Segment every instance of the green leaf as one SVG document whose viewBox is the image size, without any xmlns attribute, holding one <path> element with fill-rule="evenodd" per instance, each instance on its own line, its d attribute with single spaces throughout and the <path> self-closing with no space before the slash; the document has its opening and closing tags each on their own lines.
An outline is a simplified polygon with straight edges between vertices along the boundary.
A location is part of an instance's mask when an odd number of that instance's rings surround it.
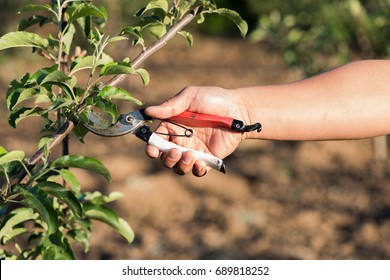
<svg viewBox="0 0 390 280">
<path fill-rule="evenodd" d="M 42 80 L 41 84 L 43 85 L 46 83 L 64 83 L 68 81 L 70 78 L 62 71 L 56 70 L 50 73 Z"/>
<path fill-rule="evenodd" d="M 80 27 L 84 34 L 85 38 L 90 38 L 93 23 L 92 22 L 92 18 L 90 17 L 81 17 L 83 18 L 78 18 L 77 21 Z"/>
<path fill-rule="evenodd" d="M 82 3 L 80 4 L 68 7 L 67 11 L 68 17 L 68 21 L 71 22 L 77 19 L 87 17 L 92 17 L 92 16 L 101 18 L 107 21 L 108 17 L 108 15 L 106 9 L 102 7 L 99 8 L 89 3 Z"/>
<path fill-rule="evenodd" d="M 78 71 L 87 69 L 91 69 L 93 67 L 94 59 L 95 59 L 94 56 L 87 56 L 77 60 L 72 64 L 71 71 L 70 75 L 72 75 Z M 97 60 L 96 65 L 99 66 L 105 65 L 113 62 L 114 60 L 109 55 L 105 54 L 103 54 L 102 57 Z"/>
<path fill-rule="evenodd" d="M 75 241 L 73 242 L 79 243 L 82 245 L 84 253 L 86 253 L 89 251 L 90 245 L 90 232 L 83 229 L 73 228 L 67 232 L 67 236 L 69 236 Z"/>
<path fill-rule="evenodd" d="M 30 76 L 25 83 L 26 84 L 33 84 L 40 85 L 45 78 L 51 73 L 58 71 L 58 65 L 54 65 L 50 67 L 45 67 L 40 69 Z"/>
<path fill-rule="evenodd" d="M 131 227 L 124 219 L 120 218 L 118 218 L 118 226 L 116 229 L 116 231 L 124 237 L 129 243 L 133 242 L 135 236 L 134 232 Z"/>
<path fill-rule="evenodd" d="M 49 150 L 49 146 L 52 141 L 53 141 L 53 137 L 46 136 L 42 136 L 38 144 L 38 149 L 39 149 L 43 148 L 44 152 L 44 156 L 47 158 L 48 157 L 50 152 Z"/>
<path fill-rule="evenodd" d="M 112 210 L 104 206 L 100 205 L 86 204 L 84 207 L 84 212 L 86 217 L 100 221 L 110 226 L 114 229 L 120 234 L 130 243 L 134 240 L 134 233 L 133 231 L 127 222 L 120 218 L 118 218 L 117 214 Z"/>
<path fill-rule="evenodd" d="M 99 161 L 93 158 L 89 157 L 82 156 L 76 155 L 69 155 L 58 158 L 54 161 L 51 166 L 53 168 L 68 168 L 72 167 L 84 169 L 92 171 L 97 173 L 103 176 L 107 181 L 111 182 L 111 176 L 109 172 L 105 166 Z"/>
<path fill-rule="evenodd" d="M 82 215 L 82 208 L 80 203 L 73 193 L 65 188 L 65 187 L 57 183 L 53 182 L 45 181 L 47 182 L 42 182 L 36 185 L 38 189 L 46 194 L 52 195 L 53 196 L 61 200 L 68 205 L 76 217 L 76 218 L 80 218 Z M 61 174 L 62 169 L 60 172 L 61 175 L 66 174 L 65 178 L 69 179 L 69 170 L 67 174 L 63 172 Z M 70 180 L 73 184 L 75 176 Z M 77 178 L 76 180 L 76 184 L 78 183 Z"/>
<path fill-rule="evenodd" d="M 43 116 L 47 111 L 38 107 L 31 108 L 25 107 L 21 107 L 15 110 L 16 111 L 11 112 L 8 118 L 8 123 L 15 129 L 19 122 L 28 117 L 37 116 Z"/>
<path fill-rule="evenodd" d="M 50 5 L 46 4 L 38 5 L 40 4 L 30 4 L 28 5 L 27 5 L 20 10 L 19 13 L 29 12 L 42 11 L 49 11 L 54 12 L 51 7 Z"/>
<path fill-rule="evenodd" d="M 80 183 L 75 175 L 70 171 L 66 169 L 61 169 L 60 171 L 60 175 L 76 194 L 79 194 L 81 189 L 81 187 Z"/>
<path fill-rule="evenodd" d="M 18 27 L 18 31 L 23 31 L 32 26 L 36 24 L 39 24 L 40 28 L 41 27 L 47 23 L 52 22 L 52 19 L 43 16 L 35 15 L 27 19 L 23 19 L 20 21 L 19 22 Z"/>
<path fill-rule="evenodd" d="M 30 208 L 26 208 L 22 207 L 24 208 L 19 208 L 12 211 L 8 215 L 1 225 L 0 230 L 0 242 L 4 245 L 7 241 L 12 239 L 17 236 L 27 231 L 24 227 L 22 228 L 18 228 L 19 225 L 24 222 L 30 220 L 34 220 L 38 218 L 39 214 L 35 212 Z"/>
<path fill-rule="evenodd" d="M 181 31 L 177 33 L 179 34 L 185 38 L 191 47 L 193 46 L 193 38 L 192 34 L 186 31 Z"/>
<path fill-rule="evenodd" d="M 111 43 L 124 40 L 128 40 L 128 38 L 124 36 L 112 36 L 114 37 L 110 37 L 107 42 L 107 43 Z"/>
<path fill-rule="evenodd" d="M 56 97 L 50 106 L 49 106 L 47 110 L 49 111 L 53 111 L 58 109 L 70 106 L 73 102 L 71 100 L 62 98 L 61 97 L 57 97 L 57 99 Z"/>
<path fill-rule="evenodd" d="M 77 138 L 81 143 L 86 143 L 84 142 L 84 138 L 89 132 L 89 130 L 82 124 L 88 122 L 88 120 L 83 121 L 85 120 L 80 119 L 80 122 L 76 124 L 76 125 L 72 132 L 74 133 Z M 80 117 L 80 116 L 81 115 L 77 116 Z"/>
<path fill-rule="evenodd" d="M 241 33 L 242 37 L 246 38 L 245 37 L 248 31 L 248 25 L 246 21 L 242 19 L 240 15 L 235 11 L 229 9 L 223 8 L 218 8 L 220 9 L 213 10 L 212 13 L 214 13 L 222 15 L 228 17 L 232 22 L 236 24 L 236 25 L 239 29 Z"/>
<path fill-rule="evenodd" d="M 141 28 L 137 27 L 139 28 L 130 26 L 125 28 L 120 32 L 120 35 L 131 35 L 136 37 L 137 38 L 142 38 L 142 34 L 139 29 Z"/>
<path fill-rule="evenodd" d="M 2 146 L 0 146 L 0 155 L 2 155 L 8 152 L 7 151 L 3 146 Z"/>
<path fill-rule="evenodd" d="M 75 25 L 70 23 L 67 32 L 64 34 L 62 42 L 63 42 L 63 52 L 69 55 L 71 48 L 71 46 L 74 41 L 74 36 L 76 32 L 76 30 Z"/>
<path fill-rule="evenodd" d="M 135 74 L 137 73 L 135 69 L 128 63 L 124 63 L 123 62 L 119 63 L 111 63 L 104 66 L 100 72 L 100 76 L 114 75 L 127 74 Z"/>
<path fill-rule="evenodd" d="M 98 96 L 99 96 L 105 99 L 112 100 L 112 99 L 128 101 L 140 106 L 143 104 L 141 101 L 135 98 L 127 91 L 123 89 L 111 86 L 106 86 L 99 92 Z"/>
<path fill-rule="evenodd" d="M 77 81 L 75 77 L 73 75 L 72 79 L 66 75 L 63 71 L 55 70 L 56 71 L 50 73 L 42 80 L 41 84 L 42 86 L 49 85 L 55 85 L 59 87 L 71 98 L 74 96 L 72 88 L 72 85 Z"/>
<path fill-rule="evenodd" d="M 154 22 L 144 27 L 147 27 L 151 33 L 159 39 L 164 36 L 167 32 L 167 26 L 164 24 L 160 22 Z"/>
<path fill-rule="evenodd" d="M 25 197 L 24 202 L 26 204 L 38 212 L 43 222 L 47 225 L 47 229 L 49 233 L 53 233 L 57 231 L 58 227 L 58 215 L 56 211 L 53 207 L 52 203 L 47 197 L 40 194 L 38 188 L 34 188 L 30 190 L 21 189 L 21 191 Z"/>
<path fill-rule="evenodd" d="M 142 15 L 148 11 L 158 9 L 160 9 L 167 13 L 168 13 L 169 9 L 168 1 L 166 0 L 151 0 L 143 10 L 141 14 Z"/>
<path fill-rule="evenodd" d="M 36 88 L 29 88 L 25 89 L 21 88 L 12 92 L 7 98 L 7 109 L 12 110 L 18 105 L 24 101 L 35 98 L 35 104 L 37 104 L 47 102 L 51 102 L 51 100 L 47 94 L 40 94 L 40 90 Z"/>
<path fill-rule="evenodd" d="M 3 165 L 10 162 L 17 161 L 22 162 L 25 156 L 25 155 L 24 151 L 20 151 L 16 150 L 15 151 L 11 151 L 7 153 L 4 153 L 0 155 L 0 165 Z"/>
<path fill-rule="evenodd" d="M 104 99 L 99 96 L 87 100 L 87 103 L 93 106 L 94 108 L 99 110 L 105 113 L 106 115 L 105 124 L 110 125 L 114 123 L 118 120 L 118 110 L 116 104 L 111 101 L 107 99 Z"/>
<path fill-rule="evenodd" d="M 108 196 L 102 195 L 102 193 L 98 191 L 93 191 L 95 192 L 86 192 L 85 195 L 84 200 L 86 201 L 90 201 L 92 204 L 97 205 L 101 205 L 115 201 L 124 197 L 124 196 L 122 193 L 118 192 L 115 191 L 110 193 Z"/>
<path fill-rule="evenodd" d="M 7 97 L 6 104 L 7 102 L 7 107 L 9 110 L 13 110 L 16 105 L 30 98 L 36 94 L 37 94 L 37 90 L 33 88 L 26 88 L 28 89 L 23 88 L 19 88 L 9 93 Z"/>
<path fill-rule="evenodd" d="M 150 76 L 147 70 L 141 68 L 136 70 L 137 74 L 139 74 L 142 80 L 144 85 L 147 86 L 149 84 L 150 80 Z"/>
<path fill-rule="evenodd" d="M 73 250 L 67 238 L 66 239 L 60 231 L 56 231 L 56 232 L 51 234 L 44 239 L 42 243 L 43 247 L 44 247 L 42 251 L 42 256 L 44 260 L 74 260 L 75 258 Z"/>
<path fill-rule="evenodd" d="M 37 34 L 23 31 L 17 31 L 15 32 L 11 32 L 6 34 L 0 38 L 0 50 L 17 47 L 33 47 L 43 49 L 47 49 L 48 45 L 48 40 L 43 38 L 38 35 Z"/>
</svg>

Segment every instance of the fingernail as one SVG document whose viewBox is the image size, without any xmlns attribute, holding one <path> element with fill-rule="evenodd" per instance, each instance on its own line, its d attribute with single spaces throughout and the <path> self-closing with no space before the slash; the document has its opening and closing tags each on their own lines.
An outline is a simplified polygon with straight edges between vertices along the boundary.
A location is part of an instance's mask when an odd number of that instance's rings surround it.
<svg viewBox="0 0 390 280">
<path fill-rule="evenodd" d="M 192 156 L 187 153 L 184 153 L 183 156 L 182 160 L 185 165 L 186 163 L 186 165 L 191 163 L 192 161 Z"/>
<path fill-rule="evenodd" d="M 174 161 L 175 161 L 179 160 L 179 156 L 175 153 L 169 153 L 168 155 L 168 159 Z"/>
</svg>

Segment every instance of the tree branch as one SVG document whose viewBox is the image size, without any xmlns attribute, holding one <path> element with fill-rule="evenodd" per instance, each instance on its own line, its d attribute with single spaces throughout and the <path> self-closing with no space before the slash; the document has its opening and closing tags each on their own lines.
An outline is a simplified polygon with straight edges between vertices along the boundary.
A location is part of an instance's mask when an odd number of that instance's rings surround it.
<svg viewBox="0 0 390 280">
<path fill-rule="evenodd" d="M 199 14 L 201 10 L 201 6 L 196 7 L 173 26 L 164 36 L 141 52 L 132 62 L 132 67 L 136 69 L 149 57 L 157 51 L 166 45 L 168 41 L 172 39 L 176 34 L 186 26 Z M 74 129 L 75 125 L 73 121 L 67 120 L 56 133 L 53 140 L 48 147 L 49 152 L 53 150 L 56 146 L 62 143 L 62 142 L 73 129 Z M 45 150 L 46 149 L 42 148 L 37 151 L 27 160 L 26 165 L 29 170 L 32 170 L 42 159 L 45 155 Z M 127 75 L 125 74 L 115 76 L 107 82 L 102 85 L 101 88 L 105 86 L 112 86 L 116 85 L 124 80 Z M 18 174 L 10 184 L 11 187 L 16 185 L 20 183 L 27 174 L 25 168 L 18 169 Z M 7 183 L 0 180 L 0 186 L 2 186 L 2 191 L 6 188 Z"/>
<path fill-rule="evenodd" d="M 163 36 L 157 41 L 148 47 L 139 54 L 132 62 L 132 68 L 136 69 L 149 57 L 157 51 L 166 45 L 173 37 L 193 20 L 197 16 L 200 11 L 201 7 L 195 7 L 192 11 L 185 16 L 175 25 Z M 123 81 L 128 74 L 122 74 L 115 76 L 107 82 L 102 85 L 101 88 L 105 86 L 114 86 Z"/>
</svg>

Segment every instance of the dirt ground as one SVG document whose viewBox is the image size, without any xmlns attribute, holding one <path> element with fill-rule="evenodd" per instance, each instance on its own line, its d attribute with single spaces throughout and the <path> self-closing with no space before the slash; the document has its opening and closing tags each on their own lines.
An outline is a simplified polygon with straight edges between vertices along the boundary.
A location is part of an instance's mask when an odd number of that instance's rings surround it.
<svg viewBox="0 0 390 280">
<path fill-rule="evenodd" d="M 226 161 L 228 171 L 226 175 L 211 171 L 206 177 L 196 178 L 191 175 L 178 176 L 162 166 L 158 160 L 151 160 L 144 153 L 144 144 L 131 136 L 109 139 L 88 135 L 84 145 L 72 139 L 70 152 L 96 157 L 106 165 L 112 174 L 113 182 L 109 185 L 100 178 L 83 171 L 77 171 L 84 190 L 121 191 L 125 197 L 112 205 L 129 223 L 135 231 L 136 239 L 132 244 L 128 244 L 105 224 L 95 223 L 91 249 L 87 254 L 78 252 L 79 259 L 360 259 L 390 259 L 390 173 L 373 159 L 373 140 L 327 142 L 298 142 L 250 141 L 243 143 Z M 265 53 L 259 46 L 240 39 L 220 39 L 195 36 L 195 47 L 189 48 L 183 40 L 175 40 L 150 59 L 144 67 L 150 71 L 152 83 L 144 89 L 136 79 L 127 80 L 122 86 L 126 87 L 147 104 L 153 104 L 171 96 L 187 85 L 217 85 L 229 88 L 286 82 L 296 79 L 297 75 L 288 71 L 278 58 Z M 5 121 L 4 89 L 11 79 L 19 77 L 26 69 L 15 69 L 12 60 L 7 60 L 0 67 L 1 82 L 0 144 L 9 149 L 21 149 L 33 154 L 38 137 L 38 120 L 36 126 L 22 124 L 15 130 L 9 128 Z M 121 111 L 132 109 L 122 105 Z M 33 62 L 28 68 L 34 71 Z M 126 50 L 118 50 L 120 56 Z"/>
</svg>

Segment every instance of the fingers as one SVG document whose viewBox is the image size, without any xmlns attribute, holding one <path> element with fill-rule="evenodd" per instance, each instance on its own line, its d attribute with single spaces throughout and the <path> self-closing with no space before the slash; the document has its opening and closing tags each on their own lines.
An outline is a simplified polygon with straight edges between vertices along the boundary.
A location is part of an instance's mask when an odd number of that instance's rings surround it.
<svg viewBox="0 0 390 280">
<path fill-rule="evenodd" d="M 189 151 L 183 153 L 176 149 L 171 149 L 170 151 L 165 153 L 161 154 L 161 160 L 164 166 L 170 169 L 173 169 L 174 172 L 179 175 L 184 175 L 192 171 L 193 176 L 202 177 L 206 175 L 209 169 L 204 162 L 198 161 L 193 153 Z M 148 145 L 146 148 L 146 153 L 152 158 L 157 158 L 160 154 L 159 150 L 152 146 Z"/>
</svg>

